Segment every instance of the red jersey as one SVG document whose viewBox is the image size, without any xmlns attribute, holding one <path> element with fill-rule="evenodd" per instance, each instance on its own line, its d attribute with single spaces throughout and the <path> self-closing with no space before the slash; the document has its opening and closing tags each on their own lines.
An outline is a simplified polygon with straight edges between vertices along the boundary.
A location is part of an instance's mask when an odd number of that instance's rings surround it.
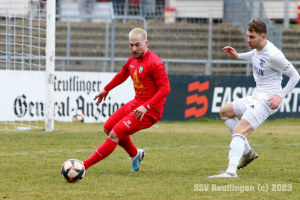
<svg viewBox="0 0 300 200">
<path fill-rule="evenodd" d="M 162 108 L 166 101 L 166 97 L 170 92 L 170 86 L 168 77 L 166 73 L 164 64 L 158 56 L 149 50 L 139 59 L 135 59 L 132 55 L 124 65 L 121 71 L 114 77 L 110 83 L 106 85 L 104 89 L 107 91 L 109 91 L 120 84 L 124 82 L 130 75 L 133 81 L 133 85 L 135 90 L 135 99 L 131 102 L 137 105 L 135 107 L 142 105 L 146 108 L 151 110 L 155 112 L 159 111 L 162 116 Z"/>
</svg>

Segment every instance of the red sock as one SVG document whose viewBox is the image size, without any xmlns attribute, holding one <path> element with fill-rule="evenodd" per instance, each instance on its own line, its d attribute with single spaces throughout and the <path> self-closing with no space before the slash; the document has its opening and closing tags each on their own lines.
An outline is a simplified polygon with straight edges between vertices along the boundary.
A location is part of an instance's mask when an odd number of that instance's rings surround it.
<svg viewBox="0 0 300 200">
<path fill-rule="evenodd" d="M 87 169 L 91 166 L 102 160 L 111 154 L 115 149 L 118 143 L 117 143 L 113 141 L 108 138 L 107 138 L 105 142 L 100 145 L 97 149 L 91 156 L 91 157 L 82 162 L 84 162 L 85 169 Z"/>
<path fill-rule="evenodd" d="M 136 156 L 137 152 L 137 148 L 135 146 L 132 142 L 129 136 L 129 135 L 125 137 L 120 140 L 118 144 L 119 145 L 124 148 L 127 153 L 128 153 L 130 157 L 132 157 Z"/>
</svg>

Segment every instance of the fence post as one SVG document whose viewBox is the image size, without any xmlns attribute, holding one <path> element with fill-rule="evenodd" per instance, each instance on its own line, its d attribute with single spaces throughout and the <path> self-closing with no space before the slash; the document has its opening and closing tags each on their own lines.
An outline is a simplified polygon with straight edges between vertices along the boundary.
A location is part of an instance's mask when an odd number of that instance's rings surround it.
<svg viewBox="0 0 300 200">
<path fill-rule="evenodd" d="M 247 63 L 246 66 L 246 75 L 249 76 L 250 74 L 250 63 Z"/>
<path fill-rule="evenodd" d="M 6 52 L 7 58 L 7 69 L 10 69 L 11 59 L 11 17 L 10 15 L 8 3 L 6 2 L 7 9 L 8 23 L 8 38 L 6 40 L 8 41 L 7 46 L 7 54 Z"/>
<path fill-rule="evenodd" d="M 129 0 L 125 0 L 124 9 L 124 15 L 127 16 L 128 14 L 128 6 Z M 123 24 L 127 23 L 126 22 L 126 19 L 123 19 Z"/>
<path fill-rule="evenodd" d="M 167 75 L 168 73 L 169 62 L 165 62 L 165 68 Z"/>
<path fill-rule="evenodd" d="M 284 28 L 289 28 L 289 0 L 285 0 L 284 16 Z"/>
<path fill-rule="evenodd" d="M 109 26 L 108 19 L 106 19 L 106 23 L 105 36 L 105 58 L 108 58 L 109 44 Z M 103 61 L 103 72 L 106 72 L 107 62 L 108 61 Z"/>
<path fill-rule="evenodd" d="M 30 13 L 29 24 L 29 56 L 30 58 L 29 63 L 31 67 L 32 59 L 31 61 L 32 55 L 32 13 Z"/>
<path fill-rule="evenodd" d="M 47 1 L 47 19 L 46 23 L 47 27 L 46 34 L 46 72 L 45 70 L 46 85 L 45 92 L 46 90 L 45 107 L 45 130 L 48 131 L 53 131 L 54 129 L 54 84 L 55 62 L 55 34 L 56 6 L 56 1 L 52 0 L 54 1 Z"/>
<path fill-rule="evenodd" d="M 112 19 L 111 24 L 111 70 L 109 71 L 114 72 L 114 44 L 115 34 L 115 30 L 114 19 Z"/>
<path fill-rule="evenodd" d="M 254 8 L 253 1 L 251 0 L 249 2 L 249 4 L 250 18 L 253 18 L 254 14 Z"/>
<path fill-rule="evenodd" d="M 65 60 L 62 60 L 62 66 L 61 71 L 65 71 Z"/>
<path fill-rule="evenodd" d="M 143 17 L 143 13 L 142 8 L 143 10 L 142 5 L 142 0 L 138 1 L 140 2 L 139 6 L 140 5 L 139 7 L 140 15 L 141 16 Z"/>
<path fill-rule="evenodd" d="M 212 57 L 211 59 L 212 49 L 212 39 L 213 35 L 212 26 L 212 14 L 210 9 L 209 19 L 209 23 L 208 38 L 208 60 L 206 64 L 205 71 L 205 75 L 211 75 L 211 61 Z"/>
<path fill-rule="evenodd" d="M 66 54 L 67 58 L 70 58 L 70 39 L 71 35 L 70 37 L 71 31 L 70 18 L 68 15 L 67 20 L 67 52 Z M 70 60 L 67 60 L 67 65 L 70 65 Z"/>
</svg>

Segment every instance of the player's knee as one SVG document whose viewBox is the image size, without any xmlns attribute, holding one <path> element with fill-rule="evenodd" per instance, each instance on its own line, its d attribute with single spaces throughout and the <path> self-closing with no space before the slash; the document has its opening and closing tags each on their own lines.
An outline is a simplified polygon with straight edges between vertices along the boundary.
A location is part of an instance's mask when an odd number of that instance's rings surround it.
<svg viewBox="0 0 300 200">
<path fill-rule="evenodd" d="M 223 106 L 222 106 L 220 110 L 220 116 L 223 117 L 227 117 L 231 118 L 236 117 L 236 116 L 233 109 L 232 104 L 228 104 Z"/>
<path fill-rule="evenodd" d="M 220 116 L 223 117 L 228 117 L 227 114 L 228 116 L 228 112 L 226 108 L 226 104 L 225 106 L 222 106 L 220 110 Z"/>
<path fill-rule="evenodd" d="M 115 132 L 112 130 L 109 134 L 108 136 L 110 140 L 111 140 L 115 142 L 119 142 L 119 140 Z"/>
<path fill-rule="evenodd" d="M 246 137 L 254 130 L 252 126 L 247 120 L 243 119 L 241 119 L 237 126 L 234 128 L 233 133 L 234 134 L 241 134 Z"/>
<path fill-rule="evenodd" d="M 118 122 L 117 120 L 114 119 L 116 118 L 110 117 L 105 123 L 103 127 L 104 131 L 107 135 L 110 133 L 113 128 Z"/>
<path fill-rule="evenodd" d="M 109 131 L 104 128 L 103 131 L 106 135 L 109 135 L 110 131 Z"/>
</svg>

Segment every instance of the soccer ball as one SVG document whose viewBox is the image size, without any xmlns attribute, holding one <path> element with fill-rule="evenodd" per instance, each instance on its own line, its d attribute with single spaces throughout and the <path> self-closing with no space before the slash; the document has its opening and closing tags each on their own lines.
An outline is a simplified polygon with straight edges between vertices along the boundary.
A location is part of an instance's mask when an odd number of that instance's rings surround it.
<svg viewBox="0 0 300 200">
<path fill-rule="evenodd" d="M 68 160 L 64 162 L 61 169 L 61 173 L 63 177 L 64 177 L 67 182 L 74 183 L 80 180 L 84 177 L 85 173 L 85 168 L 82 162 L 76 159 L 68 159 Z"/>
<path fill-rule="evenodd" d="M 74 122 L 82 122 L 83 124 L 84 120 L 84 115 L 81 111 L 77 111 L 75 115 L 73 115 L 72 120 Z"/>
</svg>

